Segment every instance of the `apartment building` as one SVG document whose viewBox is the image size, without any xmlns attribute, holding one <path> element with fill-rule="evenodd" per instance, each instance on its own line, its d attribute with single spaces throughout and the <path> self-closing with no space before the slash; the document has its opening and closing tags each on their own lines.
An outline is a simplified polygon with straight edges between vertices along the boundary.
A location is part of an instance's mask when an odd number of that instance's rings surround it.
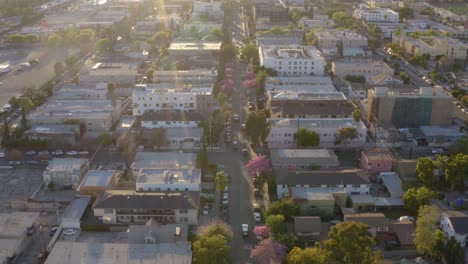
<svg viewBox="0 0 468 264">
<path fill-rule="evenodd" d="M 362 7 L 355 9 L 353 16 L 357 19 L 363 19 L 367 22 L 369 23 L 376 22 L 383 22 L 398 23 L 399 21 L 399 14 L 396 12 L 390 9 L 386 8 L 371 8 Z"/>
<path fill-rule="evenodd" d="M 109 190 L 104 192 L 102 196 L 97 199 L 93 207 L 94 215 L 105 224 L 144 224 L 151 219 L 161 224 L 185 223 L 191 225 L 198 225 L 199 192 L 168 193 L 162 192 L 150 192 L 142 193 L 134 191 L 122 190 Z"/>
<path fill-rule="evenodd" d="M 221 19 L 224 15 L 223 6 L 224 6 L 223 2 L 219 2 L 213 1 L 209 2 L 199 1 L 194 1 L 193 7 L 192 16 L 206 16 L 211 19 Z"/>
<path fill-rule="evenodd" d="M 268 95 L 268 106 L 272 118 L 346 118 L 350 117 L 353 110 L 354 109 L 342 92 L 303 92 L 271 91 L 267 93 Z"/>
<path fill-rule="evenodd" d="M 393 8 L 398 7 L 398 5 L 397 1 L 389 0 L 368 0 L 366 1 L 365 1 L 369 7 L 374 8 Z"/>
<path fill-rule="evenodd" d="M 199 127 L 200 122 L 204 119 L 200 113 L 194 112 L 184 112 L 180 111 L 172 112 L 174 111 L 166 112 L 145 112 L 141 117 L 141 127 L 145 129 L 162 128 L 195 128 Z"/>
<path fill-rule="evenodd" d="M 168 49 L 170 55 L 176 58 L 181 58 L 186 59 L 187 57 L 196 56 L 199 58 L 218 58 L 221 47 L 221 42 L 187 42 L 173 41 Z"/>
<path fill-rule="evenodd" d="M 149 85 L 137 85 L 132 94 L 133 111 L 134 115 L 140 116 L 147 112 L 175 111 L 192 112 L 197 112 L 207 114 L 211 113 L 213 101 L 212 94 L 212 88 L 199 88 L 187 89 L 155 88 Z"/>
<path fill-rule="evenodd" d="M 87 159 L 81 158 L 55 158 L 51 160 L 43 173 L 43 178 L 45 186 L 47 186 L 52 182 L 55 184 L 56 188 L 70 188 L 75 190 L 77 188 L 88 171 L 89 167 L 89 163 Z"/>
<path fill-rule="evenodd" d="M 217 80 L 217 70 L 211 69 L 192 69 L 188 70 L 156 70 L 153 74 L 153 82 L 158 83 L 180 83 L 188 85 L 192 85 L 205 84 L 209 86 L 213 85 Z"/>
<path fill-rule="evenodd" d="M 325 61 L 321 53 L 313 46 L 300 46 L 291 45 L 287 46 L 261 46 L 259 51 L 260 55 L 260 65 L 274 70 L 278 73 L 279 76 L 294 76 L 317 75 L 323 75 L 325 70 Z"/>
<path fill-rule="evenodd" d="M 451 124 L 451 119 L 453 108 L 452 97 L 444 93 L 442 89 L 427 87 L 420 87 L 419 90 L 408 92 L 401 92 L 396 89 L 390 89 L 386 87 L 377 87 L 368 91 L 368 95 L 367 114 L 374 119 L 378 120 L 379 126 L 385 127 L 408 128 L 416 128 L 420 126 L 447 126 Z"/>
<path fill-rule="evenodd" d="M 145 169 L 141 170 L 140 175 L 136 181 L 136 191 L 141 192 L 150 192 L 154 191 L 159 192 L 197 191 L 201 191 L 201 170 L 192 168 L 190 169 Z"/>
<path fill-rule="evenodd" d="M 80 73 L 80 83 L 89 84 L 104 83 L 115 83 L 119 86 L 131 86 L 135 85 L 137 76 L 137 66 L 133 64 L 123 63 L 105 63 L 99 62 L 92 66 L 91 69 L 85 70 Z"/>
<path fill-rule="evenodd" d="M 301 32 L 291 31 L 293 32 L 287 32 L 283 34 L 264 34 L 266 33 L 257 34 L 256 40 L 257 46 L 281 45 L 301 45 L 303 42 L 303 33 Z"/>
<path fill-rule="evenodd" d="M 281 169 L 294 170 L 311 170 L 315 169 L 326 170 L 334 170 L 338 169 L 339 163 L 338 159 L 336 155 L 332 150 L 324 149 L 271 149 L 270 152 L 271 161 L 273 169 L 277 170 Z"/>
<path fill-rule="evenodd" d="M 75 124 L 76 125 L 35 125 L 31 127 L 31 128 L 24 132 L 24 136 L 31 140 L 38 140 L 47 141 L 47 145 L 50 147 L 54 146 L 61 147 L 69 147 L 75 145 L 76 139 L 81 136 L 80 126 Z"/>
<path fill-rule="evenodd" d="M 279 199 L 290 195 L 290 189 L 296 187 L 302 187 L 311 191 L 322 192 L 327 191 L 334 193 L 345 192 L 347 196 L 354 195 L 369 195 L 371 182 L 369 180 L 367 175 L 364 171 L 356 169 L 347 169 L 345 170 L 309 171 L 296 171 L 280 170 L 276 172 L 277 195 Z"/>
<path fill-rule="evenodd" d="M 366 37 L 358 33 L 348 30 L 328 29 L 330 30 L 318 30 L 314 33 L 317 40 L 317 47 L 321 50 L 323 54 L 332 56 L 339 55 L 338 48 L 341 44 L 343 48 L 343 56 L 350 56 L 365 55 L 365 49 L 368 45 L 368 41 Z"/>
<path fill-rule="evenodd" d="M 334 27 L 334 23 L 332 19 L 328 18 L 328 17 L 321 19 L 316 18 L 315 13 L 314 15 L 314 19 L 309 19 L 305 17 L 302 17 L 298 22 L 299 25 L 307 32 L 314 28 L 332 28 Z"/>
<path fill-rule="evenodd" d="M 267 77 L 265 81 L 265 91 L 269 92 L 273 91 L 280 92 L 278 91 L 297 92 L 336 92 L 336 89 L 331 78 L 328 76 L 300 76 L 296 77 L 282 76 L 275 77 Z"/>
<path fill-rule="evenodd" d="M 367 130 L 362 121 L 356 122 L 351 118 L 289 118 L 287 119 L 273 118 L 268 119 L 270 128 L 268 138 L 268 144 L 269 148 L 293 148 L 297 147 L 296 140 L 294 135 L 298 133 L 299 129 L 303 128 L 315 131 L 320 137 L 319 147 L 326 148 L 355 148 L 362 147 L 366 141 L 366 134 Z M 339 131 L 343 128 L 352 128 L 356 129 L 357 137 L 349 141 L 339 143 Z"/>
<path fill-rule="evenodd" d="M 193 169 L 196 165 L 197 155 L 193 153 L 166 152 L 165 152 L 137 152 L 134 161 L 131 165 L 132 176 L 136 179 L 142 175 L 141 171 L 147 169 Z"/>
<path fill-rule="evenodd" d="M 331 69 L 334 75 L 342 77 L 349 75 L 350 76 L 360 76 L 369 77 L 385 73 L 385 74 L 394 75 L 394 69 L 382 61 L 373 60 L 369 59 L 346 59 L 342 60 L 337 60 L 332 62 L 332 67 Z"/>
<path fill-rule="evenodd" d="M 445 55 L 448 59 L 453 60 L 464 60 L 468 58 L 468 45 L 457 39 L 445 36 L 430 36 L 426 37 L 414 38 L 408 36 L 402 35 L 395 35 L 392 39 L 393 42 L 399 44 L 402 48 L 404 53 L 410 56 L 415 55 L 429 54 L 432 59 L 439 55 Z"/>
<path fill-rule="evenodd" d="M 268 19 L 270 23 L 279 22 L 290 22 L 289 9 L 285 7 L 278 2 L 278 4 L 276 5 L 269 2 L 268 4 L 254 4 L 254 19 L 256 20 L 259 18 L 263 17 L 268 18 Z"/>
</svg>

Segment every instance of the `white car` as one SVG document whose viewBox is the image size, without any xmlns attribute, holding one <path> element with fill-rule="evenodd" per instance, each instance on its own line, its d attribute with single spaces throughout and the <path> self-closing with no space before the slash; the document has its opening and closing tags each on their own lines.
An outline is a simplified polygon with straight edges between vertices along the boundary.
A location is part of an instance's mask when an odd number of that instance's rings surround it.
<svg viewBox="0 0 468 264">
<path fill-rule="evenodd" d="M 90 153 L 87 151 L 79 151 L 78 154 L 81 155 L 87 155 Z"/>
<path fill-rule="evenodd" d="M 431 152 L 434 154 L 442 154 L 443 152 L 443 150 L 438 148 L 434 148 L 430 150 L 432 151 Z"/>
<path fill-rule="evenodd" d="M 239 119 L 239 115 L 238 114 L 234 114 L 233 116 L 233 120 L 236 121 L 240 120 Z"/>
<path fill-rule="evenodd" d="M 6 156 L 4 152 L 0 152 L 0 158 L 2 158 Z"/>
<path fill-rule="evenodd" d="M 27 155 L 36 155 L 36 152 L 34 150 L 31 150 L 24 153 Z"/>
<path fill-rule="evenodd" d="M 76 151 L 69 151 L 65 153 L 67 154 L 65 155 L 74 156 L 78 154 Z"/>
<path fill-rule="evenodd" d="M 256 223 L 261 222 L 261 216 L 260 212 L 254 212 L 254 218 Z"/>
<path fill-rule="evenodd" d="M 223 202 L 222 200 L 223 205 L 228 205 L 229 202 L 228 197 L 223 197 Z"/>
<path fill-rule="evenodd" d="M 49 151 L 47 150 L 42 150 L 44 151 L 39 151 L 38 154 L 41 155 L 49 155 Z"/>
<path fill-rule="evenodd" d="M 398 220 L 399 222 L 404 221 L 410 221 L 414 222 L 415 221 L 414 217 L 410 216 L 401 216 Z"/>
<path fill-rule="evenodd" d="M 207 216 L 209 213 L 209 207 L 207 206 L 205 206 L 203 210 L 203 215 Z"/>
<path fill-rule="evenodd" d="M 248 224 L 242 224 L 242 232 L 243 236 L 247 236 L 249 231 L 249 229 Z"/>
<path fill-rule="evenodd" d="M 62 155 L 65 153 L 61 150 L 55 150 L 57 151 L 53 151 L 52 154 L 53 155 Z"/>
<path fill-rule="evenodd" d="M 75 235 L 77 234 L 76 230 L 72 229 L 68 229 L 64 231 L 63 234 L 68 236 Z"/>
</svg>

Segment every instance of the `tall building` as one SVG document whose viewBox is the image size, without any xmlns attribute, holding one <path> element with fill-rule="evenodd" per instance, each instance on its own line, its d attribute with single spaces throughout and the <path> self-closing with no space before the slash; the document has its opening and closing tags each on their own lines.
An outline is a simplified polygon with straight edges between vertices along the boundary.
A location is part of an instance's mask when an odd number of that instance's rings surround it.
<svg viewBox="0 0 468 264">
<path fill-rule="evenodd" d="M 398 23 L 399 21 L 399 14 L 396 12 L 390 9 L 386 8 L 357 8 L 354 12 L 354 17 L 357 19 L 363 19 L 367 22 L 379 22 Z"/>
<path fill-rule="evenodd" d="M 343 52 L 343 56 L 351 56 L 362 55 L 366 52 L 363 50 L 368 46 L 368 42 L 367 38 L 360 34 L 349 30 L 344 30 L 330 29 L 328 30 L 319 30 L 315 31 L 315 35 L 317 39 L 317 45 L 323 54 L 330 55 L 339 55 L 338 47 L 341 43 Z"/>
</svg>

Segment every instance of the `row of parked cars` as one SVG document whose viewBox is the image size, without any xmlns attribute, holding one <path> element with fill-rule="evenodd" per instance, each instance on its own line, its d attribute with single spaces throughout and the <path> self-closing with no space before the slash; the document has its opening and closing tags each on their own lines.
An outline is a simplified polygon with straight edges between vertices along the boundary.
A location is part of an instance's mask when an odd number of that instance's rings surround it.
<svg viewBox="0 0 468 264">
<path fill-rule="evenodd" d="M 75 151 L 73 150 L 65 152 L 61 150 L 57 150 L 50 152 L 47 150 L 45 150 L 37 152 L 33 150 L 31 150 L 24 153 L 27 155 L 52 155 L 56 156 L 65 155 L 70 156 L 83 155 L 87 155 L 90 153 L 87 151 Z"/>
</svg>

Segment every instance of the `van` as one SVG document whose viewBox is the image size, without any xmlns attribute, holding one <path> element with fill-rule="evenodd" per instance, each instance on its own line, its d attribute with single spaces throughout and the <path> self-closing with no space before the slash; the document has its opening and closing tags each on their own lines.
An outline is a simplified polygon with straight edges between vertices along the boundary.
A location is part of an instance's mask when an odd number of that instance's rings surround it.
<svg viewBox="0 0 468 264">
<path fill-rule="evenodd" d="M 5 104 L 3 108 L 3 110 L 9 111 L 10 109 L 11 111 L 12 106 L 9 104 Z"/>
</svg>

